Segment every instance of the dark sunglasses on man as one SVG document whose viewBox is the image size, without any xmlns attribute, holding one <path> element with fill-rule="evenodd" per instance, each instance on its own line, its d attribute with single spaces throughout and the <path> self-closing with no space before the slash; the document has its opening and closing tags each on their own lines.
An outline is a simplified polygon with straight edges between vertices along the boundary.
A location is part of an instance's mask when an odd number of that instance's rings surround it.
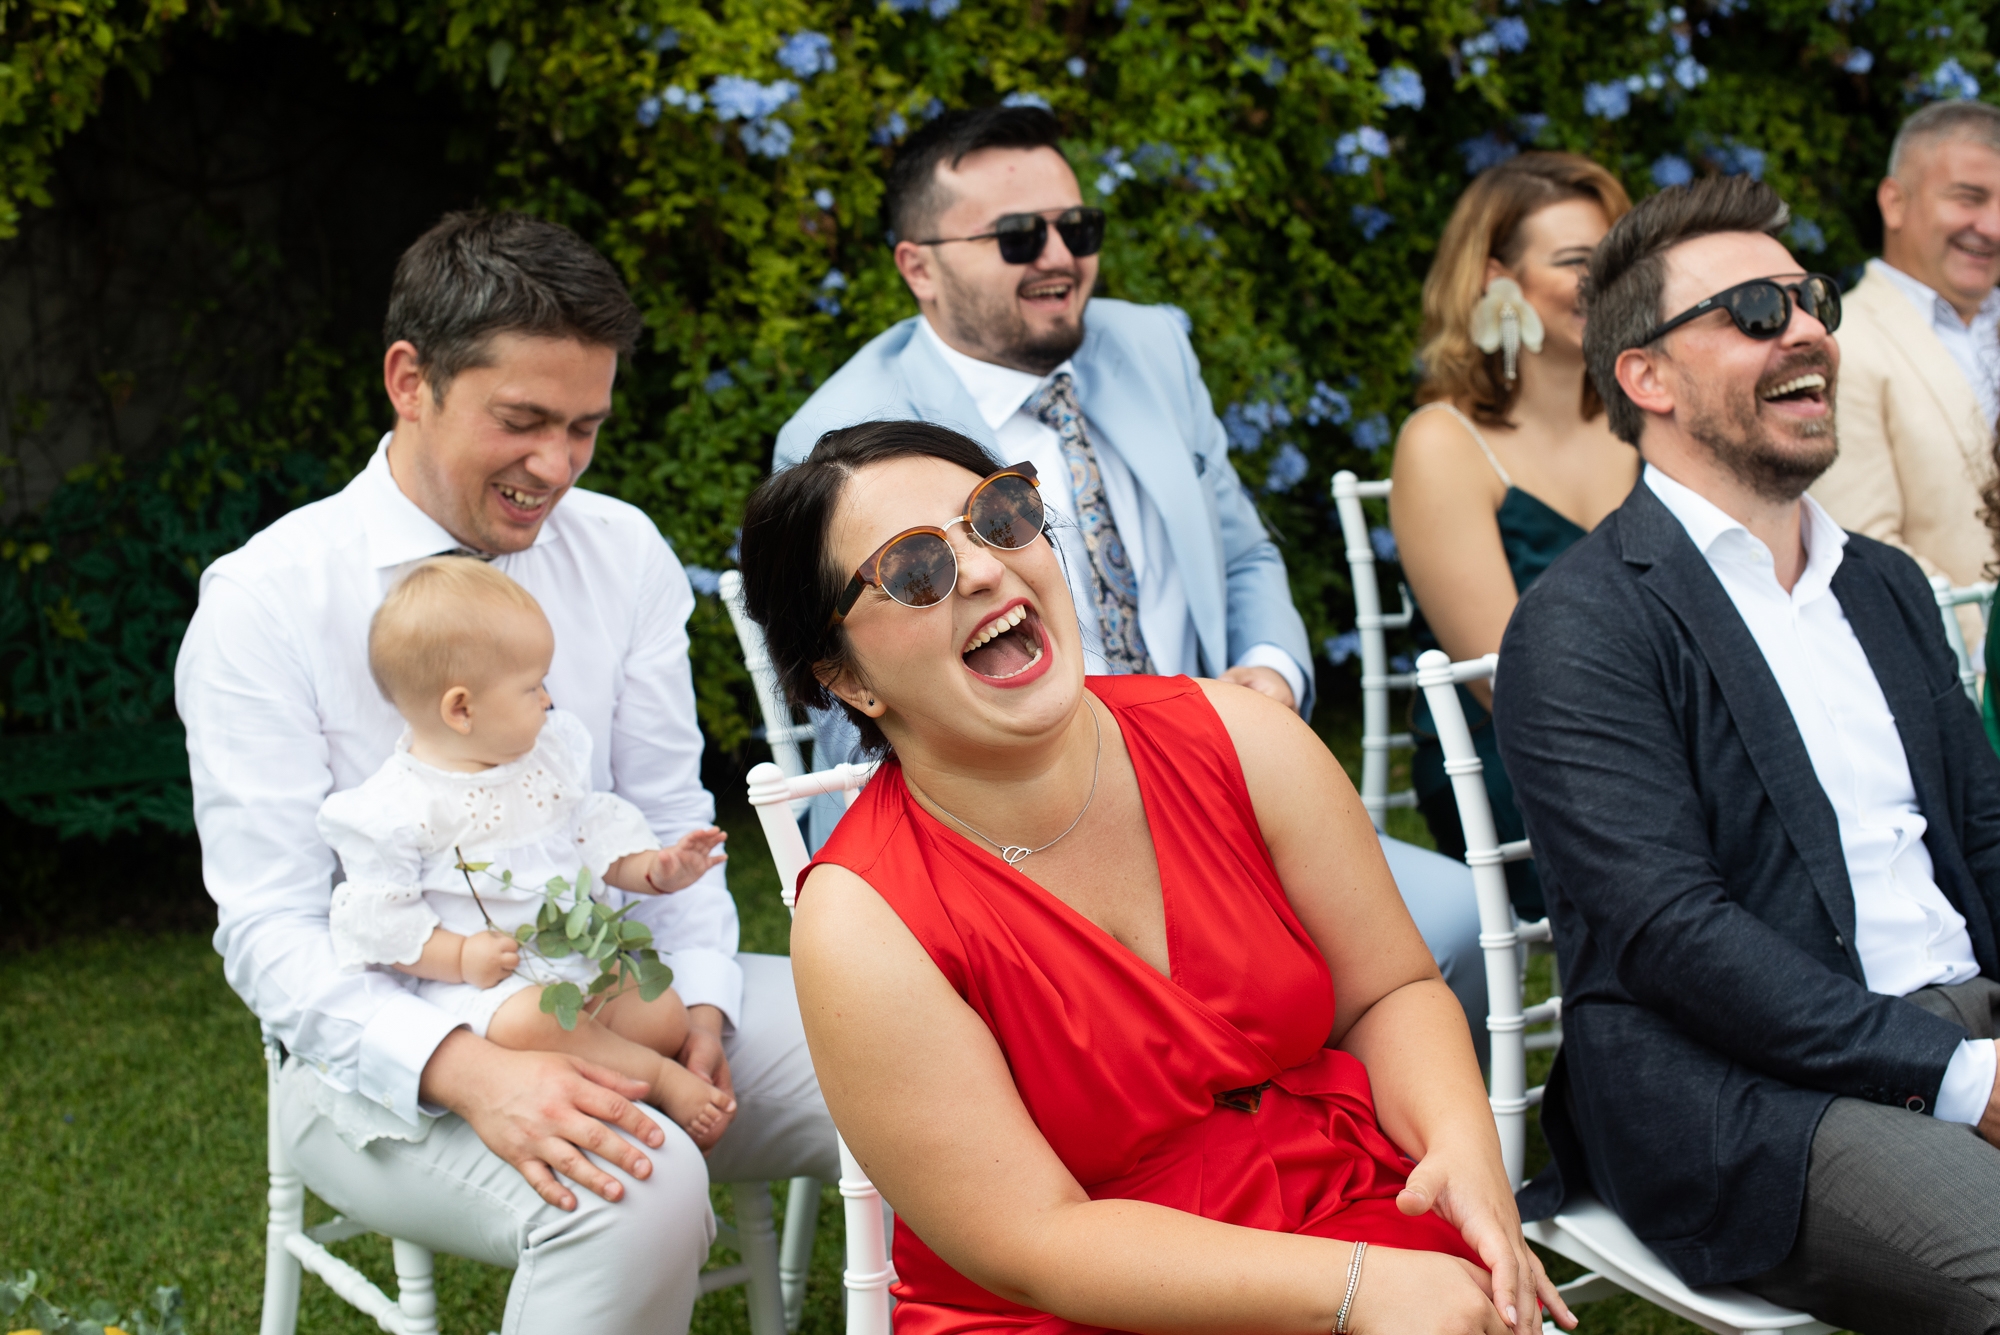
<svg viewBox="0 0 2000 1335">
<path fill-rule="evenodd" d="M 1011 265 L 1026 265 L 1038 259 L 1046 247 L 1051 218 L 1042 212 L 1001 215 L 989 232 L 965 237 L 929 239 L 916 244 L 933 245 L 996 239 L 1002 261 Z M 1074 207 L 1051 212 L 1055 229 L 1072 255 L 1081 258 L 1097 254 L 1103 243 L 1106 216 L 1103 210 L 1089 207 Z"/>
<path fill-rule="evenodd" d="M 946 529 L 963 522 L 976 542 L 1000 550 L 1017 551 L 1028 547 L 1043 531 L 1045 516 L 1036 469 L 1031 463 L 1021 463 L 986 476 L 973 490 L 959 515 L 942 526 L 919 526 L 904 530 L 888 540 L 862 563 L 837 601 L 829 624 L 842 623 L 868 585 L 878 587 L 897 603 L 919 610 L 940 604 L 954 591 L 959 569 Z"/>
<path fill-rule="evenodd" d="M 1755 279 L 1729 288 L 1707 298 L 1653 329 L 1630 346 L 1643 347 L 1712 310 L 1725 311 L 1742 335 L 1757 340 L 1778 339 L 1790 325 L 1795 300 L 1799 309 L 1820 322 L 1829 335 L 1839 329 L 1842 311 L 1840 289 L 1835 280 L 1822 274 L 1809 274 L 1797 283 L 1782 283 L 1774 279 Z"/>
</svg>

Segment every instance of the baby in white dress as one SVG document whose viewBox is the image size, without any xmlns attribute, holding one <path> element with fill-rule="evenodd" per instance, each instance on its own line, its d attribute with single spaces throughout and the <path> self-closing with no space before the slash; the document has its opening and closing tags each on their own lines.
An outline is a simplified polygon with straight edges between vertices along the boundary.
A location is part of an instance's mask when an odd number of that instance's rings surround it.
<svg viewBox="0 0 2000 1335">
<path fill-rule="evenodd" d="M 334 891 L 330 923 L 337 959 L 350 970 L 383 965 L 420 979 L 418 994 L 464 1019 L 474 1032 L 506 1048 L 566 1052 L 649 1083 L 653 1101 L 706 1150 L 735 1113 L 734 1098 L 673 1060 L 688 1038 L 687 1009 L 671 989 L 647 1003 L 632 989 L 592 1004 L 570 1031 L 541 1009 L 542 989 L 565 981 L 588 987 L 599 967 L 579 954 L 550 959 L 520 945 L 512 933 L 535 920 L 553 876 L 577 884 L 586 868 L 593 887 L 652 895 L 682 890 L 723 860 L 719 828 L 692 831 L 671 848 L 660 848 L 640 810 L 614 794 L 591 791 L 591 735 L 575 717 L 553 708 L 543 683 L 554 654 L 551 627 L 532 595 L 501 572 L 473 558 L 446 557 L 424 562 L 389 593 L 370 624 L 370 666 L 378 685 L 409 724 L 391 759 L 362 785 L 328 797 L 318 816 L 319 833 L 339 855 L 346 878 Z"/>
</svg>

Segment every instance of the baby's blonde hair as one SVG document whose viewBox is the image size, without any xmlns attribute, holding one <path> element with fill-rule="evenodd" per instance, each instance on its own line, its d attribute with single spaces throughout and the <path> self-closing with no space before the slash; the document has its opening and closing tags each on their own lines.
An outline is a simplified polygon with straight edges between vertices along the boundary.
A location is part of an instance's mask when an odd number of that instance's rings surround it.
<svg viewBox="0 0 2000 1335">
<path fill-rule="evenodd" d="M 370 621 L 368 665 L 380 691 L 406 715 L 410 708 L 431 708 L 452 686 L 481 684 L 495 668 L 511 666 L 521 651 L 518 619 L 504 614 L 510 611 L 528 613 L 545 628 L 548 621 L 534 597 L 518 583 L 483 561 L 467 557 L 445 556 L 425 560 L 388 593 Z"/>
</svg>

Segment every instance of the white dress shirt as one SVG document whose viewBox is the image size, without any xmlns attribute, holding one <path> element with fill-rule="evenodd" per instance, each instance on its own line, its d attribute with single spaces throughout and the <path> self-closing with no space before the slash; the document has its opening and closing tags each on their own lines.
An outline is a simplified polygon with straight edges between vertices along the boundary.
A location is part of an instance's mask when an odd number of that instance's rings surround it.
<svg viewBox="0 0 2000 1335">
<path fill-rule="evenodd" d="M 1954 305 L 1927 285 L 1880 259 L 1871 259 L 1867 265 L 1902 292 L 1915 306 L 1922 318 L 1938 337 L 1971 386 L 1990 425 L 2000 420 L 2000 289 L 1989 290 L 1970 326 L 1965 323 Z"/>
<path fill-rule="evenodd" d="M 328 794 L 360 785 L 390 758 L 405 725 L 369 675 L 366 644 L 369 621 L 385 592 L 414 561 L 457 547 L 456 540 L 401 492 L 387 468 L 386 437 L 365 470 L 338 494 L 290 513 L 208 568 L 175 668 L 177 708 L 185 724 L 205 881 L 220 910 L 216 940 L 230 983 L 273 1034 L 338 1090 L 355 1092 L 415 1125 L 420 1075 L 433 1050 L 460 1021 L 416 995 L 414 979 L 382 969 L 348 974 L 339 965 L 328 925 L 338 861 L 314 823 Z M 493 562 L 536 596 L 553 627 L 556 653 L 546 684 L 555 703 L 580 719 L 592 738 L 591 785 L 634 803 L 663 845 L 713 821 L 714 804 L 698 778 L 703 742 L 696 720 L 685 624 L 694 600 L 686 575 L 651 521 L 631 505 L 577 488 L 562 498 L 531 547 Z M 680 894 L 640 897 L 632 916 L 649 925 L 687 1005 L 715 1004 L 733 1023 L 742 1003 L 736 910 L 719 867 Z"/>
<path fill-rule="evenodd" d="M 1713 503 L 1648 463 L 1643 477 L 1703 554 L 1758 645 L 1784 697 L 1820 784 L 1836 816 L 1855 906 L 1855 944 L 1869 991 L 1901 997 L 1928 985 L 1962 983 L 1980 974 L 1963 919 L 1935 883 L 1933 864 L 1923 839 L 1926 830 L 1897 726 L 1870 663 L 1830 586 L 1848 536 L 1810 496 L 1802 498 L 1802 535 L 1808 563 L 1788 594 L 1776 579 L 1772 554 L 1764 543 Z M 1933 1114 L 1943 1120 L 1975 1124 L 1983 1113 L 1997 1073 L 1994 1042 L 1967 1040 L 1949 1062 Z"/>
<path fill-rule="evenodd" d="M 957 376 L 997 440 L 1004 463 L 1032 462 L 1041 480 L 1044 505 L 1051 513 L 1049 528 L 1063 554 L 1069 586 L 1084 628 L 1086 671 L 1108 674 L 1095 624 L 1096 598 L 1089 555 L 1077 519 L 1077 505 L 1057 433 L 1032 412 L 1035 398 L 1056 374 L 1074 371 L 1067 361 L 1044 377 L 971 357 L 945 343 L 925 318 L 919 322 L 922 331 Z M 1140 629 L 1156 670 L 1164 675 L 1201 673 L 1198 636 L 1162 517 L 1114 452 L 1094 449 L 1111 514 L 1138 581 Z M 1291 688 L 1295 705 L 1305 700 L 1305 669 L 1277 644 L 1259 643 L 1248 647 L 1231 666 L 1265 666 L 1278 672 Z"/>
</svg>

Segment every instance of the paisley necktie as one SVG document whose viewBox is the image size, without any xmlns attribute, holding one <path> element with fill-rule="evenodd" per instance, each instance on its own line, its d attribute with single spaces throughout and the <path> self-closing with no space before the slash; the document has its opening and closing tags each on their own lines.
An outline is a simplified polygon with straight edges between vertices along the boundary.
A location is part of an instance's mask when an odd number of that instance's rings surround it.
<svg viewBox="0 0 2000 1335">
<path fill-rule="evenodd" d="M 1137 579 L 1110 510 L 1097 460 L 1069 372 L 1058 372 L 1034 402 L 1032 412 L 1056 433 L 1068 469 L 1082 535 L 1089 555 L 1104 655 L 1111 672 L 1151 674 L 1155 671 L 1140 631 Z"/>
</svg>

